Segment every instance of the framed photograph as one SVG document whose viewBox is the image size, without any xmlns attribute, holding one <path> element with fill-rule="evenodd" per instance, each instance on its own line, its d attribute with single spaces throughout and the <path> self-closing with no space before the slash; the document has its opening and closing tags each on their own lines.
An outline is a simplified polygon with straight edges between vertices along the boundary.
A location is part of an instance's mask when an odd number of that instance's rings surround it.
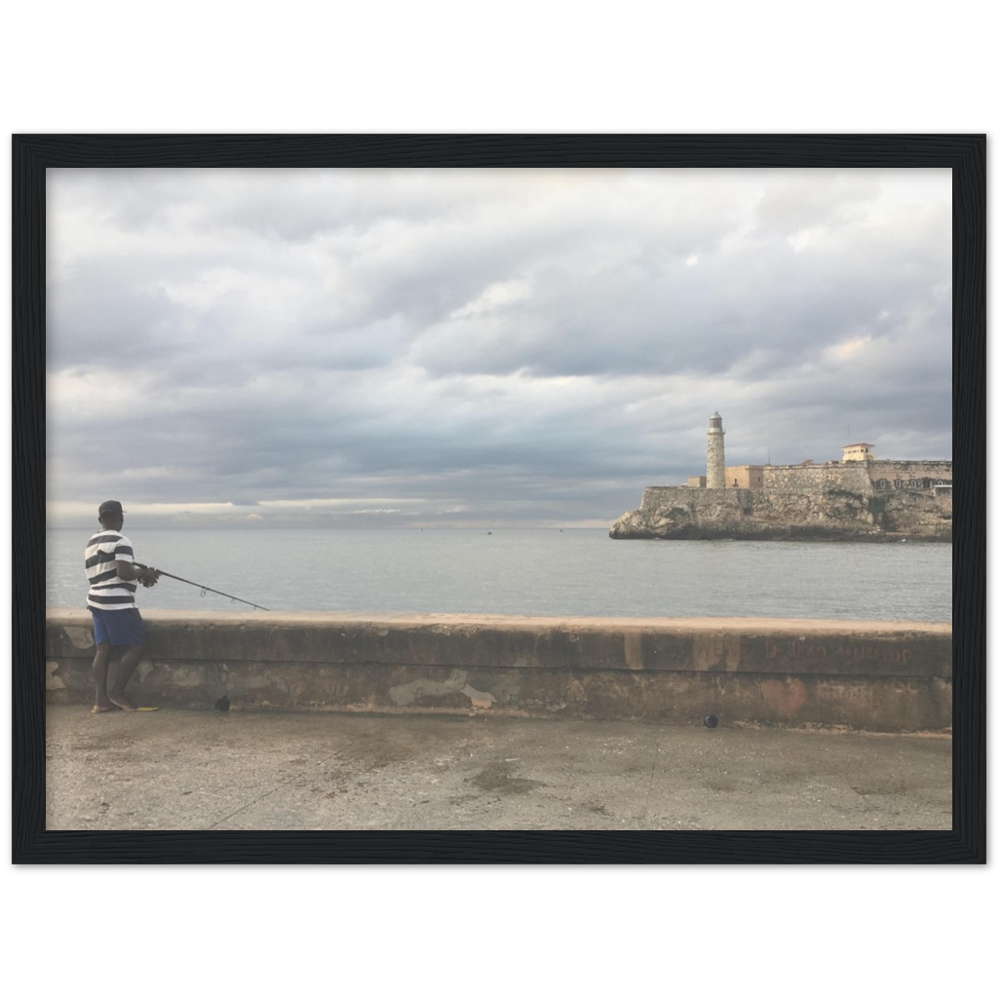
<svg viewBox="0 0 1000 1000">
<path fill-rule="evenodd" d="M 985 442 L 985 133 L 486 133 L 12 133 L 12 365 L 14 548 L 12 863 L 59 864 L 979 864 L 985 857 L 984 477 L 969 473 Z M 877 500 L 862 504 L 866 530 L 879 532 L 893 488 L 951 504 L 952 425 L 955 433 L 954 568 L 894 568 L 896 589 L 884 584 L 885 548 L 858 545 L 803 617 L 819 618 L 849 590 L 874 621 L 907 618 L 899 574 L 922 574 L 929 621 L 939 620 L 953 584 L 953 810 L 950 829 L 611 829 L 313 830 L 46 829 L 45 607 L 83 607 L 82 539 L 97 528 L 97 508 L 130 484 L 148 537 L 135 536 L 137 562 L 159 534 L 161 552 L 178 553 L 218 529 L 258 555 L 220 579 L 176 571 L 161 608 L 260 607 L 345 614 L 351 611 L 476 614 L 657 616 L 642 583 L 586 588 L 572 569 L 574 611 L 557 589 L 517 582 L 523 553 L 566 537 L 601 538 L 632 508 L 619 538 L 669 536 L 684 490 L 740 491 L 831 476 L 880 459 L 943 461 L 902 471 L 883 461 Z M 721 555 L 717 575 L 771 577 L 775 587 L 699 590 L 695 572 L 679 564 L 669 605 L 683 618 L 708 605 L 713 615 L 778 617 L 791 592 L 806 600 L 796 567 L 745 565 Z M 299 580 L 255 574 L 276 560 L 267 547 L 337 528 L 380 534 L 368 562 L 353 558 L 346 530 L 331 557 L 347 580 L 339 595 L 302 594 L 302 580 L 320 572 L 315 544 L 301 545 Z M 447 709 L 496 701 L 469 676 L 442 679 L 428 669 L 420 691 Z M 412 540 L 435 533 L 463 541 L 437 557 L 452 566 L 437 585 L 413 586 L 426 550 Z M 663 488 L 659 528 L 635 510 L 646 487 Z M 498 577 L 515 582 L 475 595 L 487 545 Z M 772 709 L 783 712 L 791 690 L 775 682 Z M 512 766 L 481 781 L 529 781 Z M 103 434 L 121 418 L 115 449 Z M 228 711 L 230 692 L 220 690 L 214 707 Z M 503 539 L 522 545 L 504 563 Z"/>
</svg>

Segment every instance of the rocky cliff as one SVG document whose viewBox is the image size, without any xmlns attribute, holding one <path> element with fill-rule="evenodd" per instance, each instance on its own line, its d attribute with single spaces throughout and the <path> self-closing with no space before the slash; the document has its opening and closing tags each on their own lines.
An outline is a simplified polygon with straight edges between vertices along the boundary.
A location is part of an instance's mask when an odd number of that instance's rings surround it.
<svg viewBox="0 0 1000 1000">
<path fill-rule="evenodd" d="M 874 490 L 854 491 L 836 487 L 802 491 L 747 489 L 700 489 L 680 487 L 648 487 L 639 508 L 623 514 L 613 525 L 609 535 L 615 539 L 718 539 L 867 541 L 920 540 L 951 542 L 952 500 L 903 490 L 877 494 Z"/>
</svg>

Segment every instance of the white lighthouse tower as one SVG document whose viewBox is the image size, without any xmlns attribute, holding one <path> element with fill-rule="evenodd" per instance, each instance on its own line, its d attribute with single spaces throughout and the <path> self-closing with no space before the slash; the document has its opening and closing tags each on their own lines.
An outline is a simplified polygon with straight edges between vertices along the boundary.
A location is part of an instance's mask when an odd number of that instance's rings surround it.
<svg viewBox="0 0 1000 1000">
<path fill-rule="evenodd" d="M 724 431 L 722 427 L 722 419 L 718 412 L 714 412 L 709 421 L 707 453 L 706 488 L 725 488 Z"/>
</svg>

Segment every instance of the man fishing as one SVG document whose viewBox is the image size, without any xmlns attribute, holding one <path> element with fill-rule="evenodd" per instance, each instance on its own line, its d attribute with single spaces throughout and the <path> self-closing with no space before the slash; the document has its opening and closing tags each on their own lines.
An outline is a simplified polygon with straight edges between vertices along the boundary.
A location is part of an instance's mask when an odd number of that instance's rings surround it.
<svg viewBox="0 0 1000 1000">
<path fill-rule="evenodd" d="M 90 538 L 85 551 L 85 569 L 90 584 L 87 603 L 93 618 L 96 652 L 93 664 L 95 701 L 92 712 L 96 714 L 116 710 L 135 710 L 136 706 L 125 696 L 125 688 L 144 652 L 147 640 L 146 628 L 135 602 L 136 582 L 152 588 L 162 574 L 156 569 L 135 564 L 132 543 L 121 532 L 124 512 L 119 501 L 106 501 L 100 505 L 98 513 L 101 530 Z M 112 648 L 125 646 L 112 687 L 108 690 L 108 675 Z"/>
</svg>

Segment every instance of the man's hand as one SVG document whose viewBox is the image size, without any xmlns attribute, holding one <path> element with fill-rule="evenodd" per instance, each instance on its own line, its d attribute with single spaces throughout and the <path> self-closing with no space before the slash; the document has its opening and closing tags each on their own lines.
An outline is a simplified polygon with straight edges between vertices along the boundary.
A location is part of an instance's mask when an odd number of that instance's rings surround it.
<svg viewBox="0 0 1000 1000">
<path fill-rule="evenodd" d="M 161 575 L 160 571 L 154 568 L 138 565 L 132 562 L 118 559 L 116 563 L 116 570 L 120 579 L 126 581 L 138 581 L 146 588 L 154 586 Z"/>
</svg>

